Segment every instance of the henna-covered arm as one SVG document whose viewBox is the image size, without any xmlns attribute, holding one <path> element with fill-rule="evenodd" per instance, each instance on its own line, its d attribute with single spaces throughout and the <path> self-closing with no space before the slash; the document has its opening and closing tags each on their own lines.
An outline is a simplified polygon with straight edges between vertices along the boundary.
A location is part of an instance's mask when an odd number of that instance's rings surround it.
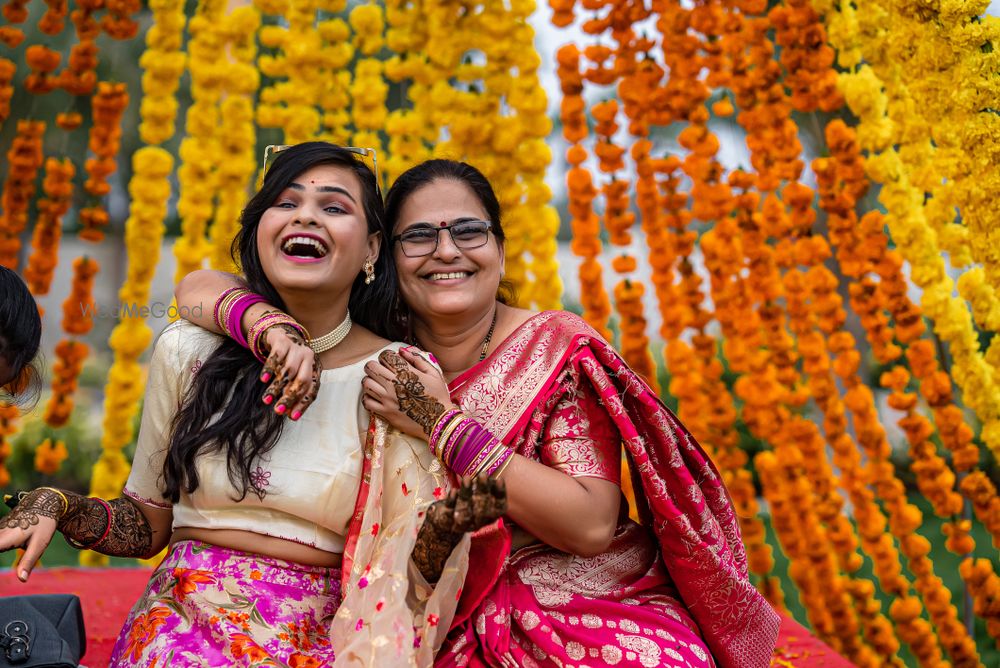
<svg viewBox="0 0 1000 668">
<path fill-rule="evenodd" d="M 99 500 L 63 490 L 41 488 L 21 495 L 14 510 L 0 521 L 0 528 L 19 528 L 23 530 L 38 524 L 40 516 L 56 520 L 56 527 L 73 545 L 86 547 L 110 556 L 145 558 L 153 556 L 163 549 L 169 540 L 172 518 L 171 510 L 142 507 L 125 496 L 107 502 L 107 507 Z"/>
</svg>

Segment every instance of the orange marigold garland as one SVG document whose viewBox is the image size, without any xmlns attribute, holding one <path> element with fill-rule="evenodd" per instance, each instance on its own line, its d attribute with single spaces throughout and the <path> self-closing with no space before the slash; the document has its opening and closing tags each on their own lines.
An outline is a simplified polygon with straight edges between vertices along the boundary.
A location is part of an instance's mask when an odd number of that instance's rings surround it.
<svg viewBox="0 0 1000 668">
<path fill-rule="evenodd" d="M 3 214 L 0 218 L 0 264 L 14 270 L 18 267 L 21 244 L 20 235 L 27 224 L 28 208 L 36 190 L 36 182 L 38 171 L 43 162 L 42 145 L 45 123 L 41 121 L 20 120 L 17 124 L 17 133 L 7 154 L 8 166 L 7 178 L 3 188 L 2 199 Z"/>
<path fill-rule="evenodd" d="M 37 297 L 48 294 L 55 268 L 58 262 L 58 253 L 62 230 L 62 219 L 72 204 L 74 167 L 68 157 L 61 160 L 51 157 L 46 160 L 43 184 L 44 197 L 37 202 L 38 215 L 33 232 L 32 245 L 33 249 L 24 272 L 24 277 L 33 295 Z"/>
<path fill-rule="evenodd" d="M 95 157 L 87 159 L 85 167 L 89 177 L 84 184 L 85 191 L 97 202 L 80 210 L 82 229 L 79 234 L 81 238 L 98 243 L 103 237 L 103 227 L 107 224 L 109 217 L 100 199 L 109 193 L 112 188 L 106 179 L 117 170 L 116 158 L 120 145 L 121 133 L 120 121 L 128 104 L 129 98 L 126 86 L 122 83 L 101 82 L 92 100 L 93 120 L 89 135 L 89 148 Z"/>
<path fill-rule="evenodd" d="M 62 54 L 41 44 L 35 44 L 27 47 L 25 55 L 26 61 L 32 72 L 24 79 L 25 90 L 33 94 L 46 94 L 55 89 L 59 83 L 58 77 L 53 75 L 62 59 Z"/>
</svg>

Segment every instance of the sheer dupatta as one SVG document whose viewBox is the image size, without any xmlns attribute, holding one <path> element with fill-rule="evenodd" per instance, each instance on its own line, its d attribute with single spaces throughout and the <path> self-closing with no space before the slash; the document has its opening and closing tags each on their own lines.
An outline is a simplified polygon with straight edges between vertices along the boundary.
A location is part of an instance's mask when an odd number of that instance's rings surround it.
<svg viewBox="0 0 1000 668">
<path fill-rule="evenodd" d="M 454 549 L 436 586 L 429 586 L 415 566 L 410 557 L 427 509 L 433 502 L 447 495 L 449 484 L 445 470 L 429 451 L 426 443 L 391 430 L 381 418 L 373 416 L 368 432 L 364 455 L 362 482 L 347 539 L 342 566 L 342 601 L 332 624 L 332 639 L 338 666 L 430 666 L 451 624 L 468 565 L 469 537 L 465 537 Z"/>
<path fill-rule="evenodd" d="M 663 561 L 679 593 L 720 667 L 753 668 L 768 666 L 779 628 L 779 617 L 749 581 L 746 556 L 733 506 L 717 470 L 689 432 L 608 344 L 578 316 L 552 310 L 530 318 L 488 358 L 451 383 L 452 398 L 510 446 L 529 457 L 536 444 L 524 436 L 536 410 L 544 406 L 556 388 L 561 371 L 574 364 L 595 389 L 621 435 L 631 465 L 640 517 L 655 532 Z M 467 578 L 454 624 L 464 623 L 497 582 L 510 549 L 510 531 L 500 522 L 475 534 L 470 557 L 478 566 Z"/>
</svg>

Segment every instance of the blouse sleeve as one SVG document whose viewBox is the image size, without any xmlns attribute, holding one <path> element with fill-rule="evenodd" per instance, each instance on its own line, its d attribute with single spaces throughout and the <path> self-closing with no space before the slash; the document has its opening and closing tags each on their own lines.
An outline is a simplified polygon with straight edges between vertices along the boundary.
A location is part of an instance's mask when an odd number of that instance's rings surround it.
<svg viewBox="0 0 1000 668">
<path fill-rule="evenodd" d="M 621 484 L 621 441 L 619 432 L 594 390 L 586 380 L 570 383 L 567 390 L 554 406 L 547 419 L 541 437 L 540 457 L 542 462 L 573 477 L 594 477 Z"/>
<path fill-rule="evenodd" d="M 179 320 L 165 328 L 157 340 L 151 357 L 136 449 L 130 474 L 123 491 L 125 495 L 141 503 L 160 508 L 170 508 L 172 504 L 163 494 L 161 487 L 163 466 L 169 444 L 172 420 L 181 406 L 182 399 L 201 363 L 198 348 L 189 344 L 201 337 L 191 330 L 199 328 Z"/>
</svg>

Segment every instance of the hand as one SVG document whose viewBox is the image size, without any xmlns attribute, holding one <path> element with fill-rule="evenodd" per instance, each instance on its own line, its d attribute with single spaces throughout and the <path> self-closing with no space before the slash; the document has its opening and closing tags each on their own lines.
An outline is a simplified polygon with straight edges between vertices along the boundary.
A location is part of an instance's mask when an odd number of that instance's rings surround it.
<svg viewBox="0 0 1000 668">
<path fill-rule="evenodd" d="M 45 488 L 40 488 L 23 495 L 16 507 L 7 515 L 0 519 L 0 552 L 22 547 L 25 551 L 19 562 L 17 570 L 19 579 L 23 582 L 27 581 L 34 566 L 51 541 L 57 529 L 57 523 L 66 510 L 65 502 L 58 492 Z"/>
<path fill-rule="evenodd" d="M 394 427 L 404 433 L 426 440 L 438 419 L 452 404 L 446 382 L 439 370 L 413 349 L 403 348 L 399 354 L 392 351 L 383 351 L 379 356 L 379 362 L 368 362 L 365 366 L 367 377 L 362 381 L 363 403 L 366 409 L 383 417 Z"/>
<path fill-rule="evenodd" d="M 465 533 L 477 530 L 493 522 L 506 512 L 507 502 L 505 486 L 502 481 L 483 476 L 473 480 L 465 480 L 457 491 L 453 490 L 448 497 L 432 504 L 428 510 L 413 550 L 413 560 L 428 582 L 434 582 L 439 578 L 447 559 L 454 547 Z"/>
<path fill-rule="evenodd" d="M 275 412 L 288 416 L 297 421 L 318 395 L 322 368 L 319 358 L 297 330 L 286 325 L 280 324 L 268 328 L 264 334 L 269 354 L 259 380 L 270 383 L 262 399 L 268 406 L 273 404 Z"/>
</svg>

